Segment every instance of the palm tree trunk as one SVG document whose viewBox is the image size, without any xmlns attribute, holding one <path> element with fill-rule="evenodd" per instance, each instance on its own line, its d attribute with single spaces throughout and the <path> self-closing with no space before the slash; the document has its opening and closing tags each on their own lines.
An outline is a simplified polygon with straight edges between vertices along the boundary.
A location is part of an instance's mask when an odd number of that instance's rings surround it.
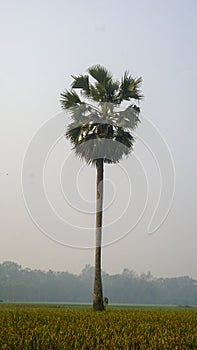
<svg viewBox="0 0 197 350">
<path fill-rule="evenodd" d="M 94 281 L 93 305 L 93 310 L 96 311 L 104 311 L 103 296 L 102 286 L 101 269 L 101 253 L 102 231 L 102 226 L 103 204 L 103 179 L 104 167 L 104 163 L 102 159 L 98 159 L 96 163 L 97 180 L 96 185 L 97 185 L 96 192 L 97 190 L 96 197 L 96 237 L 95 258 Z"/>
</svg>

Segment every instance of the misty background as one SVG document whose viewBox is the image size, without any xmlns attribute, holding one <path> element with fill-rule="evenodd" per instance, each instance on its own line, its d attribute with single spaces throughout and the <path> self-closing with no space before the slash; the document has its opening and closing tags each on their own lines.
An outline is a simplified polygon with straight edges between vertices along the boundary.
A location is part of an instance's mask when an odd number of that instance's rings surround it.
<svg viewBox="0 0 197 350">
<path fill-rule="evenodd" d="M 92 287 L 94 272 L 94 267 L 86 264 L 77 276 L 66 271 L 51 271 L 33 270 L 28 268 L 24 268 L 18 264 L 9 261 L 5 261 L 0 266 L 0 302 L 48 302 L 87 303 L 91 303 L 92 299 Z M 108 304 L 137 304 L 176 305 L 184 307 L 191 307 L 197 305 L 197 281 L 187 276 L 168 278 L 155 278 L 150 272 L 139 274 L 132 270 L 124 269 L 121 273 L 112 275 L 102 272 L 104 285 L 104 296 L 108 298 Z"/>
<path fill-rule="evenodd" d="M 28 215 L 23 196 L 21 182 L 22 166 L 27 148 L 31 140 L 47 121 L 60 113 L 60 93 L 65 88 L 69 88 L 72 74 L 83 74 L 89 66 L 99 63 L 107 67 L 118 80 L 127 69 L 135 77 L 142 76 L 143 80 L 142 90 L 145 97 L 141 104 L 142 120 L 139 132 L 150 142 L 153 132 L 148 133 L 148 128 L 143 130 L 143 120 L 148 119 L 160 133 L 168 146 L 174 162 L 176 175 L 176 185 L 174 199 L 169 214 L 164 222 L 153 235 L 148 234 L 148 226 L 158 199 L 160 184 L 158 171 L 151 156 L 137 138 L 133 156 L 116 166 L 106 166 L 105 204 L 114 203 L 104 217 L 104 234 L 115 234 L 109 240 L 109 244 L 103 248 L 103 270 L 110 274 L 122 273 L 124 268 L 135 271 L 139 274 L 149 271 L 155 276 L 190 276 L 197 279 L 197 261 L 196 210 L 197 190 L 196 179 L 197 175 L 196 158 L 196 98 L 197 72 L 196 67 L 197 53 L 196 42 L 197 26 L 196 21 L 197 5 L 196 1 L 145 1 L 99 2 L 87 0 L 83 2 L 55 1 L 0 1 L 0 116 L 1 120 L 0 137 L 1 142 L 0 187 L 1 194 L 0 209 L 0 261 L 14 261 L 25 267 L 36 269 L 63 271 L 79 274 L 87 263 L 93 265 L 94 249 L 83 249 L 83 235 L 75 236 L 75 241 L 72 248 L 65 245 L 67 239 L 62 244 L 42 233 Z M 88 210 L 94 210 L 95 187 L 95 169 L 85 165 L 70 154 L 70 145 L 62 138 L 50 154 L 45 167 L 45 184 L 48 197 L 57 212 L 69 222 L 71 238 L 76 222 L 76 210 L 66 209 L 58 193 L 60 172 L 65 198 L 84 210 L 88 202 Z M 149 198 L 147 207 L 141 220 L 130 232 L 119 239 L 137 220 L 146 200 L 147 189 L 143 169 L 145 167 L 149 185 Z M 94 215 L 80 215 L 79 226 L 90 228 L 89 236 L 94 237 Z M 160 139 L 155 137 L 152 144 L 152 151 L 157 152 Z M 79 193 L 73 194 L 77 181 L 77 172 Z M 163 176 L 167 178 L 169 168 L 164 167 Z M 120 216 L 113 228 L 110 223 Z M 131 196 L 128 196 L 129 182 L 131 187 Z M 129 201 L 131 207 L 124 213 Z M 143 167 L 140 166 L 136 159 L 140 159 Z M 80 203 L 80 197 L 85 199 Z M 173 187 L 171 180 L 169 186 Z"/>
</svg>

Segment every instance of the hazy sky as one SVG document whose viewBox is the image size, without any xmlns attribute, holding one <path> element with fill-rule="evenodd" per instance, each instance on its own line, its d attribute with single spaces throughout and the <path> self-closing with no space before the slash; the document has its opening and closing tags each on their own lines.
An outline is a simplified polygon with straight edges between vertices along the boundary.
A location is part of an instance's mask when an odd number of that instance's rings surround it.
<svg viewBox="0 0 197 350">
<path fill-rule="evenodd" d="M 128 69 L 134 77 L 143 76 L 142 90 L 145 97 L 141 104 L 142 122 L 136 136 L 135 155 L 116 166 L 106 166 L 104 231 L 103 268 L 107 273 L 120 273 L 124 267 L 140 272 L 150 271 L 157 276 L 168 276 L 189 275 L 197 279 L 197 257 L 196 210 L 197 194 L 196 137 L 197 43 L 197 4 L 196 0 L 182 1 L 88 1 L 46 0 L 40 1 L 0 0 L 0 111 L 1 121 L 0 138 L 1 142 L 0 187 L 1 194 L 0 209 L 1 216 L 0 233 L 0 261 L 13 260 L 26 267 L 61 270 L 79 273 L 86 263 L 93 264 L 94 250 L 82 248 L 94 245 L 94 223 L 95 169 L 86 166 L 70 154 L 70 145 L 61 137 L 64 132 L 64 122 L 59 103 L 60 92 L 71 83 L 71 75 L 84 73 L 89 66 L 99 63 L 105 66 L 118 78 Z M 26 165 L 30 164 L 28 169 L 23 170 L 26 194 L 29 200 L 29 211 L 36 209 L 31 220 L 24 202 L 21 183 L 22 165 L 29 144 L 33 151 L 28 154 Z M 44 187 L 51 208 L 43 208 L 42 193 L 36 185 L 39 172 L 44 169 Z M 151 235 L 148 228 L 161 191 L 161 178 L 163 183 L 161 201 L 153 223 L 155 228 L 159 223 L 159 228 Z M 161 224 L 173 194 L 173 161 L 176 174 L 176 185 L 174 198 L 170 212 L 165 221 Z M 43 163 L 42 157 L 44 146 L 49 155 Z M 47 231 L 44 235 L 35 223 L 43 225 Z M 52 207 L 56 217 L 54 221 L 50 212 Z"/>
</svg>

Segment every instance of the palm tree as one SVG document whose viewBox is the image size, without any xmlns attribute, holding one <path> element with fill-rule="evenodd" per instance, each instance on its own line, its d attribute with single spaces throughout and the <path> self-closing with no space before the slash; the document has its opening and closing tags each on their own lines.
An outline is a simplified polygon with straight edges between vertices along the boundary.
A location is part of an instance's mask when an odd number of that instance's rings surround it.
<svg viewBox="0 0 197 350">
<path fill-rule="evenodd" d="M 62 108 L 70 113 L 71 121 L 67 129 L 65 137 L 70 140 L 76 155 L 85 160 L 89 164 L 96 166 L 97 181 L 96 182 L 96 233 L 95 256 L 93 305 L 93 311 L 104 311 L 101 270 L 102 221 L 103 215 L 103 185 L 104 163 L 118 163 L 124 156 L 128 156 L 133 149 L 134 139 L 132 132 L 137 126 L 139 122 L 139 116 L 140 110 L 139 105 L 139 101 L 142 97 L 140 90 L 140 86 L 142 81 L 141 77 L 134 79 L 127 71 L 120 81 L 114 80 L 110 72 L 99 64 L 89 68 L 87 75 L 72 76 L 73 80 L 70 90 L 64 90 L 61 94 L 61 104 Z M 122 110 L 120 110 L 123 101 L 137 101 L 137 106 L 135 103 L 131 103 Z M 76 92 L 77 89 L 80 93 Z"/>
</svg>

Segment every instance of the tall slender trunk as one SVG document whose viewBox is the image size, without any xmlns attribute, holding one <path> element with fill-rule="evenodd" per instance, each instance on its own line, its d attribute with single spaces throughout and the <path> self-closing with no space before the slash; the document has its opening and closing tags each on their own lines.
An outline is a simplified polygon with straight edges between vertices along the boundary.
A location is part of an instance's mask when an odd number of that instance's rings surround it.
<svg viewBox="0 0 197 350">
<path fill-rule="evenodd" d="M 102 159 L 98 159 L 96 163 L 97 180 L 96 183 L 96 236 L 95 257 L 94 280 L 93 306 L 93 310 L 96 311 L 104 311 L 103 296 L 102 286 L 101 267 L 101 254 L 102 232 L 102 226 L 103 204 L 103 179 L 104 167 L 104 163 Z"/>
</svg>

